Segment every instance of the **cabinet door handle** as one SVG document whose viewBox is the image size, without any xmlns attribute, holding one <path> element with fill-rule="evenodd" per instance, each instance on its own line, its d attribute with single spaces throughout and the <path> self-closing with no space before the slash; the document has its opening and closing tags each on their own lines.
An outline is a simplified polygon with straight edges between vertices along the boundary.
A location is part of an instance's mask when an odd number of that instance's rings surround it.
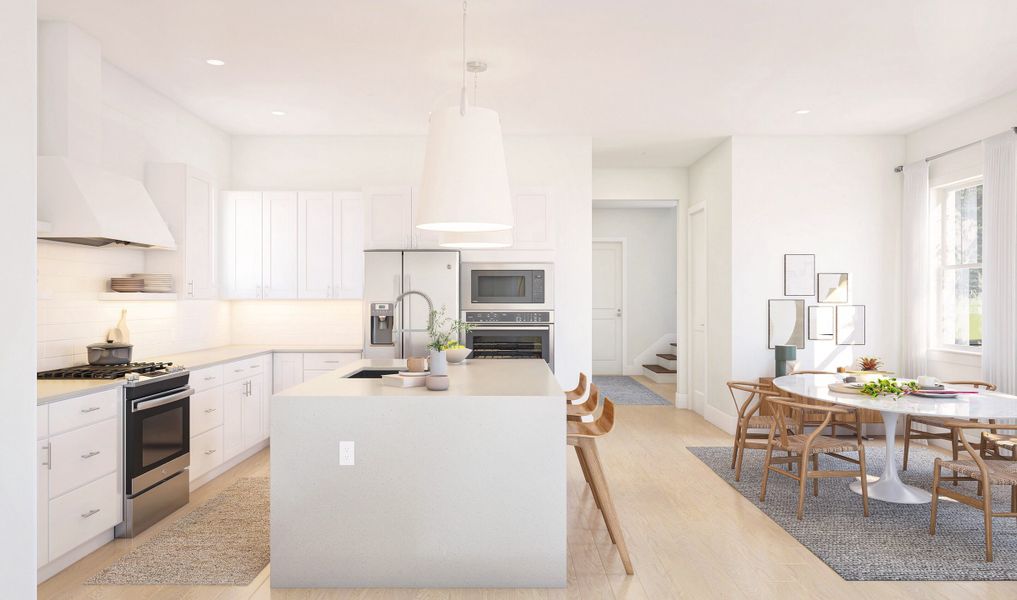
<svg viewBox="0 0 1017 600">
<path fill-rule="evenodd" d="M 204 452 L 205 455 L 210 455 L 215 453 L 216 451 L 216 449 L 211 449 Z"/>
<path fill-rule="evenodd" d="M 216 411 L 218 409 L 214 408 L 210 408 L 203 411 L 206 413 L 212 413 Z"/>
<path fill-rule="evenodd" d="M 188 295 L 193 297 L 193 281 L 189 281 L 188 284 Z"/>
<path fill-rule="evenodd" d="M 98 451 L 91 451 L 89 452 L 81 455 L 82 460 L 83 459 L 88 459 L 100 454 L 102 452 Z"/>
<path fill-rule="evenodd" d="M 215 379 L 215 377 L 213 376 L 206 376 L 208 377 L 204 377 L 204 381 L 211 381 Z"/>
<path fill-rule="evenodd" d="M 234 369 L 235 374 L 236 373 L 240 373 L 243 372 L 243 369 Z"/>
<path fill-rule="evenodd" d="M 46 451 L 46 461 L 42 464 L 47 467 L 47 471 L 52 469 L 52 444 L 48 443 L 45 447 Z"/>
<path fill-rule="evenodd" d="M 100 410 L 101 410 L 101 407 L 86 407 L 88 408 L 84 408 L 79 411 L 83 414 L 85 414 Z"/>
<path fill-rule="evenodd" d="M 83 518 L 88 518 L 100 512 L 100 509 L 95 508 L 97 509 L 92 509 L 90 510 L 86 513 L 82 513 L 81 516 Z"/>
<path fill-rule="evenodd" d="M 248 367 L 251 369 L 258 369 L 259 367 L 259 365 L 252 365 Z"/>
<path fill-rule="evenodd" d="M 329 364 L 336 364 L 340 362 L 339 360 L 325 360 L 324 363 Z"/>
</svg>

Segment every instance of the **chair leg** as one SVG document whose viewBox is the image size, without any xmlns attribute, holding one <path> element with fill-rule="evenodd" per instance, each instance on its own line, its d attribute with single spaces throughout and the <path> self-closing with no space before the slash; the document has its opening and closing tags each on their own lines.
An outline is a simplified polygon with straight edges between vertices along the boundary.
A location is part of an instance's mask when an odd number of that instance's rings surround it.
<svg viewBox="0 0 1017 600">
<path fill-rule="evenodd" d="M 951 432 L 952 460 L 957 462 L 959 455 L 959 451 L 960 445 L 959 436 L 961 434 L 959 429 L 952 429 Z M 956 479 L 954 479 L 953 483 L 954 487 L 959 485 L 959 481 Z"/>
<path fill-rule="evenodd" d="M 590 474 L 588 465 L 582 450 L 579 446 L 574 446 L 578 460 L 586 482 L 590 485 L 592 494 L 594 498 L 598 511 L 601 507 L 600 500 L 597 494 L 596 489 L 592 487 Z"/>
<path fill-rule="evenodd" d="M 768 444 L 765 450 L 766 454 L 764 462 L 764 466 L 760 497 L 760 501 L 765 503 L 766 497 L 767 484 L 771 465 L 772 451 L 772 445 Z"/>
<path fill-rule="evenodd" d="M 860 484 L 862 492 L 863 512 L 863 516 L 868 517 L 870 513 L 869 511 L 867 473 L 864 445 L 860 445 L 858 453 L 859 457 L 859 468 L 861 476 L 860 480 Z"/>
<path fill-rule="evenodd" d="M 740 422 L 736 427 L 736 431 L 734 437 L 733 451 L 732 455 L 731 466 L 730 468 L 734 469 L 736 465 L 737 458 L 739 454 L 739 445 L 741 438 L 741 427 Z"/>
<path fill-rule="evenodd" d="M 815 453 L 812 457 L 812 467 L 813 471 L 819 471 L 819 455 Z M 818 497 L 819 493 L 819 478 L 814 476 L 813 481 L 813 495 Z"/>
<path fill-rule="evenodd" d="M 906 415 L 904 428 L 905 432 L 903 448 L 903 452 L 902 471 L 906 471 L 908 467 L 909 451 L 911 436 L 911 427 L 912 423 L 910 415 Z"/>
<path fill-rule="evenodd" d="M 993 562 L 992 543 L 992 514 L 991 491 L 991 485 L 984 486 L 983 507 L 985 526 L 986 562 Z"/>
<path fill-rule="evenodd" d="M 1011 486 L 1011 513 L 1017 513 L 1017 486 Z"/>
<path fill-rule="evenodd" d="M 735 482 L 740 481 L 743 459 L 746 451 L 747 435 L 747 427 L 740 428 L 740 437 L 738 441 L 738 454 L 735 469 Z"/>
<path fill-rule="evenodd" d="M 626 573 L 630 575 L 634 573 L 620 524 L 606 481 L 595 442 L 590 438 L 580 438 L 580 444 L 584 451 L 590 469 L 592 480 L 598 490 L 602 504 L 602 509 L 609 531 L 613 530 L 613 538 L 620 555 Z"/>
<path fill-rule="evenodd" d="M 798 520 L 802 520 L 804 511 L 804 500 L 806 492 L 806 487 L 808 479 L 808 456 L 804 454 L 801 457 L 799 469 L 799 494 L 797 514 Z"/>
<path fill-rule="evenodd" d="M 938 493 L 941 472 L 940 465 L 941 460 L 937 458 L 934 463 L 934 477 L 932 487 L 933 491 L 931 501 L 930 530 L 930 535 L 935 536 L 936 532 L 939 498 L 939 491 Z"/>
</svg>

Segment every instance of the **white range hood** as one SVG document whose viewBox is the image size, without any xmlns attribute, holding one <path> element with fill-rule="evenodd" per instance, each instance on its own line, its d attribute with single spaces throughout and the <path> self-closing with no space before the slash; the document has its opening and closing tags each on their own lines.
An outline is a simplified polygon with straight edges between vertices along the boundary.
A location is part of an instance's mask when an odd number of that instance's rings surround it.
<svg viewBox="0 0 1017 600">
<path fill-rule="evenodd" d="M 174 238 L 141 181 L 103 170 L 97 163 L 102 152 L 101 50 L 97 41 L 69 23 L 44 21 L 39 23 L 39 142 L 38 173 L 38 220 L 49 223 L 48 230 L 38 232 L 37 238 L 95 246 L 121 244 L 147 248 L 176 249 Z"/>
</svg>

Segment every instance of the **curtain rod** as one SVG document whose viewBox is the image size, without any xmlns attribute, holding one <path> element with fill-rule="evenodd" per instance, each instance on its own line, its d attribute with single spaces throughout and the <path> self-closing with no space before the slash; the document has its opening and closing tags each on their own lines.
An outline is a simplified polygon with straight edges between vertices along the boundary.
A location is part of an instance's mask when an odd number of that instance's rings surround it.
<svg viewBox="0 0 1017 600">
<path fill-rule="evenodd" d="M 930 162 L 942 157 L 968 148 L 982 143 L 982 139 L 974 142 L 957 147 L 925 158 L 925 162 Z M 894 168 L 894 173 L 900 173 L 904 170 L 904 165 L 899 165 Z M 1007 130 L 1017 134 L 1017 126 L 1009 128 L 1009 130 Z"/>
</svg>

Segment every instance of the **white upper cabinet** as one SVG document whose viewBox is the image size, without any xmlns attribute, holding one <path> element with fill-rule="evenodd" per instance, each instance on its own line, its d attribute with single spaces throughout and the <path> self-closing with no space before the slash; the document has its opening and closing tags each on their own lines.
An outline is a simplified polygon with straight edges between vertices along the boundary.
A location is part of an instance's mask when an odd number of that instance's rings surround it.
<svg viewBox="0 0 1017 600">
<path fill-rule="evenodd" d="M 335 298 L 361 298 L 363 294 L 365 237 L 364 233 L 365 211 L 363 195 L 358 192 L 338 192 L 333 195 L 334 201 L 334 230 L 338 232 L 333 241 L 333 284 L 331 296 Z"/>
<path fill-rule="evenodd" d="M 222 279 L 224 297 L 238 299 L 262 298 L 263 221 L 262 192 L 225 192 L 220 202 L 221 228 Z"/>
<path fill-rule="evenodd" d="M 550 195 L 548 191 L 539 189 L 519 190 L 513 194 L 514 223 L 513 232 L 513 249 L 554 249 L 555 243 L 553 213 Z"/>
<path fill-rule="evenodd" d="M 299 277 L 299 298 L 331 298 L 336 258 L 336 221 L 338 217 L 334 205 L 333 194 L 329 192 L 300 192 L 299 197 L 299 247 L 298 251 Z"/>
<path fill-rule="evenodd" d="M 298 195 L 294 192 L 263 192 L 262 197 L 262 298 L 276 299 L 296 298 L 298 294 Z"/>
<path fill-rule="evenodd" d="M 146 167 L 145 186 L 178 245 L 175 251 L 151 250 L 146 252 L 146 270 L 150 272 L 165 272 L 173 275 L 176 292 L 181 299 L 213 299 L 217 294 L 216 251 L 216 191 L 214 183 L 208 175 L 182 163 L 149 163 Z"/>
<path fill-rule="evenodd" d="M 365 249 L 409 249 L 413 241 L 412 228 L 412 196 L 411 187 L 406 187 L 366 188 L 364 192 L 365 208 L 365 234 L 364 245 Z"/>
</svg>

